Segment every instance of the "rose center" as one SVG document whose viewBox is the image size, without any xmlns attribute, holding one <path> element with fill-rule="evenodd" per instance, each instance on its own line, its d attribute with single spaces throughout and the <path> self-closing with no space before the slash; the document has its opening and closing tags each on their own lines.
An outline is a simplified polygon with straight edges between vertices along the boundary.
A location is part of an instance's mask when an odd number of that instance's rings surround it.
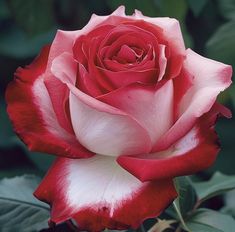
<svg viewBox="0 0 235 232">
<path fill-rule="evenodd" d="M 128 64 L 138 63 L 142 60 L 143 56 L 143 50 L 135 47 L 131 47 L 127 45 L 122 45 L 120 49 L 117 53 L 112 59 L 118 61 L 118 62 L 123 64 L 130 63 Z"/>
</svg>

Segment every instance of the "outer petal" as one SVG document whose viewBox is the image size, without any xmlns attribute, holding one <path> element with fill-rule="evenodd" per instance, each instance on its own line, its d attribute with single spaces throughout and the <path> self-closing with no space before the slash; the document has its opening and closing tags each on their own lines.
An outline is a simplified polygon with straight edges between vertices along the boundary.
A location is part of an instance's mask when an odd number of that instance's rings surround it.
<svg viewBox="0 0 235 232">
<path fill-rule="evenodd" d="M 19 68 L 16 73 L 16 79 L 7 87 L 6 98 L 8 105 L 7 109 L 14 126 L 15 130 L 21 138 L 28 146 L 30 150 L 39 151 L 59 155 L 73 157 L 88 157 L 93 154 L 79 144 L 74 135 L 69 133 L 60 126 L 57 119 L 48 93 L 43 80 L 43 74 L 45 70 L 49 49 L 49 47 L 43 49 L 43 50 L 39 57 L 29 66 L 25 69 Z"/>
<path fill-rule="evenodd" d="M 193 80 L 192 87 L 183 97 L 178 107 L 179 117 L 173 127 L 159 140 L 154 149 L 155 150 L 163 150 L 167 148 L 187 133 L 194 124 L 199 117 L 210 110 L 212 106 L 215 102 L 218 94 L 226 89 L 231 83 L 232 70 L 231 66 L 205 58 L 188 49 L 187 52 L 187 56 L 184 65 L 185 70 L 194 77 Z"/>
<path fill-rule="evenodd" d="M 218 139 L 216 134 L 214 130 L 214 126 L 218 113 L 218 108 L 220 111 L 220 107 L 215 106 L 213 110 L 205 115 L 206 116 L 201 117 L 194 127 L 182 138 L 176 143 L 168 149 L 164 151 L 151 154 L 137 156 L 135 157 L 127 156 L 123 156 L 118 158 L 118 163 L 123 167 L 142 181 L 170 178 L 183 175 L 189 175 L 207 168 L 214 162 L 219 151 Z"/>
<path fill-rule="evenodd" d="M 171 79 L 159 87 L 151 87 L 138 84 L 127 86 L 102 96 L 98 97 L 98 99 L 104 102 L 117 108 L 122 110 L 132 116 L 147 130 L 152 142 L 153 146 L 159 138 L 172 126 L 173 120 L 173 83 Z"/>
<path fill-rule="evenodd" d="M 79 229 L 89 231 L 101 231 L 106 228 L 113 229 L 125 229 L 131 227 L 135 228 L 139 226 L 143 219 L 159 215 L 171 202 L 177 195 L 173 185 L 172 180 L 165 180 L 141 183 L 139 180 L 117 165 L 114 158 L 102 156 L 96 156 L 91 158 L 75 160 L 62 158 L 58 158 L 36 191 L 35 196 L 41 200 L 49 203 L 52 207 L 51 216 L 51 221 L 55 223 L 59 223 L 69 219 L 73 219 L 78 223 Z"/>
</svg>

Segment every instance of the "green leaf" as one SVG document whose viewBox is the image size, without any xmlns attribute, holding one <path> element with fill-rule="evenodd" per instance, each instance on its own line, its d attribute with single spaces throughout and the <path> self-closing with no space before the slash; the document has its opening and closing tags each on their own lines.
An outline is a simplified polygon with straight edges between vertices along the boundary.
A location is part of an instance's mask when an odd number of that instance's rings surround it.
<svg viewBox="0 0 235 232">
<path fill-rule="evenodd" d="M 180 220 L 182 226 L 186 231 L 190 231 L 187 226 L 184 219 L 193 208 L 196 202 L 196 194 L 194 188 L 192 187 L 191 180 L 187 177 L 179 177 L 175 179 L 175 186 L 177 190 L 178 194 L 178 195 L 177 199 L 173 202 L 173 206 L 176 212 L 177 216 L 172 215 L 171 210 L 168 209 L 168 212 L 165 212 L 177 219 Z"/>
<path fill-rule="evenodd" d="M 220 27 L 219 28 L 208 41 L 206 44 L 206 50 L 207 56 L 212 57 L 210 58 L 216 59 L 225 63 L 235 65 L 235 48 L 234 44 L 235 32 L 235 20 L 225 24 Z"/>
<path fill-rule="evenodd" d="M 195 189 L 199 199 L 201 202 L 213 197 L 224 193 L 235 188 L 235 175 L 231 176 L 225 175 L 219 172 L 216 172 L 209 181 L 199 182 L 194 182 L 193 185 Z"/>
<path fill-rule="evenodd" d="M 23 28 L 26 33 L 33 36 L 39 34 L 40 34 L 49 30 L 53 27 L 54 23 L 53 12 L 53 1 L 51 0 L 46 0 L 48 1 L 42 0 L 8 0 L 8 4 L 11 11 L 15 19 L 17 24 Z"/>
<path fill-rule="evenodd" d="M 190 218 L 187 222 L 187 225 L 192 232 L 197 232 L 201 231 L 206 232 L 230 232 L 234 231 L 235 225 L 235 220 L 230 216 L 213 210 L 207 209 L 198 209 Z"/>
<path fill-rule="evenodd" d="M 39 201 L 33 197 L 33 192 L 38 185 L 39 179 L 34 176 L 26 175 L 25 176 L 10 178 L 5 178 L 0 181 L 0 203 L 1 207 L 0 214 L 0 231 L 7 232 L 12 232 L 19 231 L 30 232 L 37 231 L 46 227 L 47 227 L 47 221 L 49 217 L 49 207 L 45 204 Z"/>
<path fill-rule="evenodd" d="M 192 232 L 223 232 L 223 231 L 216 228 L 212 227 L 208 225 L 203 224 L 196 222 L 189 222 L 188 225 L 191 231 Z"/>
<path fill-rule="evenodd" d="M 192 210 L 196 202 L 196 193 L 192 185 L 192 183 L 189 177 L 177 177 L 175 181 L 178 194 L 178 198 L 175 201 L 183 217 L 189 212 Z"/>
<path fill-rule="evenodd" d="M 32 38 L 27 36 L 24 32 L 15 27 L 11 27 L 7 28 L 7 30 L 1 32 L 0 41 L 0 51 L 1 55 L 9 56 L 12 57 L 17 58 L 21 58 L 32 57 L 36 55 L 44 45 L 50 43 L 52 40 L 55 34 L 55 29 L 40 35 Z"/>
<path fill-rule="evenodd" d="M 196 0 L 198 1 L 192 0 L 188 0 L 188 4 L 190 8 L 193 12 L 196 17 L 198 17 L 202 11 L 203 9 L 206 5 L 208 1 L 209 0 Z"/>
<path fill-rule="evenodd" d="M 235 218 L 235 200 L 234 202 L 235 196 L 235 190 L 231 191 L 230 191 L 224 195 L 224 202 L 225 206 L 220 210 L 222 213 L 228 214 L 234 217 L 232 218 Z"/>
<path fill-rule="evenodd" d="M 218 4 L 221 15 L 222 16 L 225 18 L 230 19 L 235 19 L 235 1 L 233 0 L 226 0 L 220 1 L 222 0 L 217 0 L 217 4 Z"/>
</svg>

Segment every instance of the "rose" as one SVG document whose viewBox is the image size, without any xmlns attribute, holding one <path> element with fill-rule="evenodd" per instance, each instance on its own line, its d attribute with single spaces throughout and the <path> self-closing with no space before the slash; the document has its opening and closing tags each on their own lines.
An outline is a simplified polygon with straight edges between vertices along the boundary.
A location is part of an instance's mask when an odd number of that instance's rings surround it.
<svg viewBox="0 0 235 232">
<path fill-rule="evenodd" d="M 50 47 L 46 47 L 35 61 L 25 69 L 19 68 L 16 73 L 16 78 L 8 87 L 6 96 L 8 104 L 8 111 L 16 131 L 30 149 L 54 154 L 62 157 L 58 158 L 35 193 L 38 198 L 51 204 L 51 221 L 57 223 L 73 218 L 79 225 L 81 229 L 96 231 L 106 228 L 123 229 L 131 226 L 135 228 L 146 218 L 158 215 L 177 195 L 172 182 L 174 177 L 193 173 L 206 168 L 212 164 L 218 152 L 217 137 L 213 129 L 216 118 L 220 113 L 229 117 L 231 112 L 216 102 L 216 96 L 230 85 L 232 71 L 230 66 L 202 57 L 189 49 L 185 50 L 178 20 L 167 18 L 148 18 L 137 11 L 131 16 L 125 16 L 124 7 L 120 7 L 110 16 L 99 16 L 93 15 L 87 26 L 78 31 L 58 31 L 56 36 Z"/>
</svg>

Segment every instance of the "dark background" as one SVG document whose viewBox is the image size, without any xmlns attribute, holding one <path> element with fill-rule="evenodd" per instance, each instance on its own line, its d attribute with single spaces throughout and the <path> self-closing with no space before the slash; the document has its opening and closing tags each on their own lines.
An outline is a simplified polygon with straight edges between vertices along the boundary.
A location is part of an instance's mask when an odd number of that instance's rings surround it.
<svg viewBox="0 0 235 232">
<path fill-rule="evenodd" d="M 231 65 L 235 68 L 235 0 L 134 0 L 123 1 L 119 0 L 87 0 L 83 1 L 79 0 L 0 0 L 0 178 L 31 173 L 41 176 L 43 176 L 53 160 L 53 156 L 49 155 L 29 152 L 25 146 L 17 137 L 12 130 L 6 111 L 6 104 L 4 100 L 4 93 L 7 85 L 13 78 L 14 72 L 18 66 L 24 66 L 30 63 L 39 52 L 43 45 L 51 42 L 57 29 L 72 30 L 81 29 L 88 21 L 92 13 L 101 14 L 109 14 L 118 6 L 122 4 L 126 6 L 126 12 L 131 15 L 135 8 L 141 10 L 145 15 L 152 16 L 167 16 L 177 18 L 180 22 L 186 44 L 186 47 L 190 47 L 200 54 Z M 222 150 L 214 166 L 210 169 L 200 174 L 201 178 L 208 178 L 214 170 L 219 170 L 228 174 L 235 174 L 235 119 L 220 119 L 217 128 L 222 146 Z M 226 105 L 234 112 L 235 102 L 235 87 L 233 86 L 219 97 L 219 101 Z"/>
</svg>

